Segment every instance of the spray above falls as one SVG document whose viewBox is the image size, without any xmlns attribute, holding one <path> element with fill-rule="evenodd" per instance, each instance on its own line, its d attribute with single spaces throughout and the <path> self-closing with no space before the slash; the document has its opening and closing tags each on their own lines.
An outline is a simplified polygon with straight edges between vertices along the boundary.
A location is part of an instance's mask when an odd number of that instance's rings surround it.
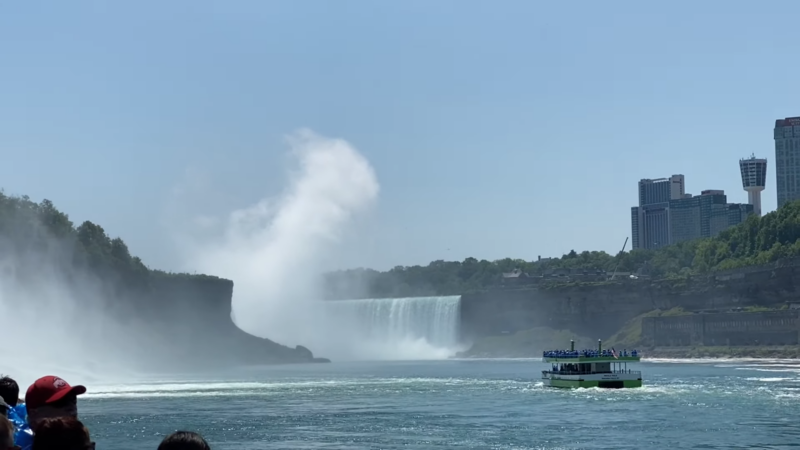
<svg viewBox="0 0 800 450">
<path fill-rule="evenodd" d="M 380 360 L 385 359 L 440 359 L 450 357 L 460 348 L 460 296 L 438 296 L 430 297 L 392 298 L 326 301 L 325 310 L 332 321 L 340 325 L 337 334 L 349 337 L 350 342 L 361 343 L 345 357 L 356 359 Z"/>
<path fill-rule="evenodd" d="M 288 345 L 301 344 L 311 346 L 326 339 L 324 313 L 318 302 L 322 297 L 318 277 L 323 269 L 319 262 L 331 256 L 348 228 L 376 202 L 380 187 L 370 163 L 345 140 L 325 138 L 305 129 L 288 138 L 291 156 L 295 165 L 287 189 L 277 197 L 267 198 L 248 208 L 232 212 L 225 220 L 222 231 L 214 241 L 196 245 L 188 256 L 191 267 L 201 272 L 222 276 L 234 280 L 232 316 L 240 329 L 257 336 L 266 337 Z"/>
</svg>

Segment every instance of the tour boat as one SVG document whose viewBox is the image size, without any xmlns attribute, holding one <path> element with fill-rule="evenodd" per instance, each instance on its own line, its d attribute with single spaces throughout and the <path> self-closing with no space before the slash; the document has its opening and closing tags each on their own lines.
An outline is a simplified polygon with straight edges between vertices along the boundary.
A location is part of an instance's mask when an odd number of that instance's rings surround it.
<svg viewBox="0 0 800 450">
<path fill-rule="evenodd" d="M 551 370 L 542 370 L 542 379 L 545 386 L 568 388 L 588 388 L 592 387 L 607 388 L 633 388 L 642 386 L 642 380 L 641 371 L 627 369 L 627 362 L 640 362 L 640 355 L 636 350 L 619 352 L 614 349 L 608 350 L 602 350 L 602 340 L 598 340 L 598 350 L 586 350 L 576 351 L 574 341 L 571 341 L 570 350 L 543 351 L 543 361 L 552 364 Z"/>
</svg>

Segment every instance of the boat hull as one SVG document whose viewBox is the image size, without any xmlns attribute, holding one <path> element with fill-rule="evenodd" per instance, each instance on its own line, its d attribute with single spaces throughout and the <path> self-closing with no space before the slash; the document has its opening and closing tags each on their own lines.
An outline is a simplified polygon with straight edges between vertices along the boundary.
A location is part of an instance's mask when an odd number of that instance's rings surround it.
<svg viewBox="0 0 800 450">
<path fill-rule="evenodd" d="M 611 389 L 628 388 L 639 388 L 643 385 L 642 380 L 626 380 L 612 381 L 590 380 L 585 380 L 543 379 L 544 385 L 547 386 L 557 388 L 607 388 Z"/>
<path fill-rule="evenodd" d="M 580 374 L 563 374 L 547 371 L 543 373 L 542 381 L 545 386 L 563 388 L 608 388 L 612 389 L 627 388 L 637 388 L 642 387 L 642 382 L 641 373 L 637 371 L 629 371 L 622 373 Z"/>
</svg>

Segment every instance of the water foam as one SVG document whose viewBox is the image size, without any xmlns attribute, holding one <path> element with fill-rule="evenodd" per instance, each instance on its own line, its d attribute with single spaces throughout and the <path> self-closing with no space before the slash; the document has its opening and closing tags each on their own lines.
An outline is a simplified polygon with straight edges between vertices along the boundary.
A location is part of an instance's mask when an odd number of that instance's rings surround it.
<svg viewBox="0 0 800 450">
<path fill-rule="evenodd" d="M 439 359 L 451 356 L 459 350 L 460 306 L 460 296 L 442 296 L 438 297 L 423 297 L 349 300 L 326 302 L 325 309 L 335 322 L 344 325 L 338 333 L 347 333 L 351 340 L 362 342 L 357 357 L 372 359 Z"/>
<path fill-rule="evenodd" d="M 371 389 L 390 389 L 435 390 L 440 388 L 455 387 L 478 389 L 528 389 L 531 385 L 529 381 L 450 377 L 395 377 L 393 378 L 357 378 L 306 380 L 290 380 L 263 382 L 242 381 L 224 382 L 220 381 L 196 382 L 175 382 L 117 385 L 103 385 L 91 386 L 89 390 L 82 398 L 98 399 L 119 398 L 131 398 L 136 399 L 166 397 L 198 397 L 221 396 L 230 397 L 253 396 L 265 396 L 321 389 L 344 389 L 358 392 Z M 538 386 L 543 386 L 539 381 Z"/>
</svg>

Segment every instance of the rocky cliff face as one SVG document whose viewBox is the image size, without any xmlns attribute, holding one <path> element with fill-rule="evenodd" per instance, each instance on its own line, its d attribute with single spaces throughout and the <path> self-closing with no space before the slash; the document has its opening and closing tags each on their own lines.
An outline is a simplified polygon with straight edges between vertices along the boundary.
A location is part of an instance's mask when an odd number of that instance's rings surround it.
<svg viewBox="0 0 800 450">
<path fill-rule="evenodd" d="M 132 256 L 122 238 L 110 238 L 100 225 L 87 221 L 76 227 L 65 213 L 59 211 L 48 199 L 36 204 L 27 197 L 9 197 L 0 192 L 0 316 L 15 318 L 5 322 L 4 331 L 9 336 L 31 335 L 30 327 L 38 328 L 39 343 L 67 346 L 79 349 L 84 359 L 104 360 L 113 359 L 125 366 L 143 366 L 145 370 L 188 365 L 218 367 L 222 364 L 258 364 L 282 362 L 309 362 L 315 360 L 310 350 L 300 347 L 294 349 L 246 334 L 237 328 L 231 320 L 232 281 L 204 275 L 172 274 L 150 269 L 138 257 Z M 30 345 L 39 349 L 34 358 L 51 358 L 50 345 Z"/>
<path fill-rule="evenodd" d="M 578 331 L 584 335 L 605 338 L 617 331 L 630 319 L 651 310 L 681 307 L 688 311 L 708 310 L 725 311 L 739 307 L 756 306 L 778 306 L 795 301 L 800 297 L 797 287 L 800 283 L 800 265 L 762 266 L 717 273 L 711 276 L 653 282 L 641 280 L 629 280 L 580 285 L 566 285 L 558 287 L 483 292 L 463 295 L 461 304 L 462 338 L 466 341 L 485 336 L 506 334 L 539 326 Z"/>
<path fill-rule="evenodd" d="M 234 284 L 231 280 L 208 277 L 159 278 L 151 284 L 150 295 L 142 299 L 145 303 L 137 315 L 151 326 L 151 330 L 162 338 L 165 347 L 159 351 L 159 355 L 179 355 L 181 364 L 208 364 L 210 359 L 216 364 L 257 364 L 327 362 L 324 358 L 315 358 L 311 351 L 301 346 L 293 348 L 247 334 L 236 326 L 231 317 L 231 306 Z"/>
</svg>

